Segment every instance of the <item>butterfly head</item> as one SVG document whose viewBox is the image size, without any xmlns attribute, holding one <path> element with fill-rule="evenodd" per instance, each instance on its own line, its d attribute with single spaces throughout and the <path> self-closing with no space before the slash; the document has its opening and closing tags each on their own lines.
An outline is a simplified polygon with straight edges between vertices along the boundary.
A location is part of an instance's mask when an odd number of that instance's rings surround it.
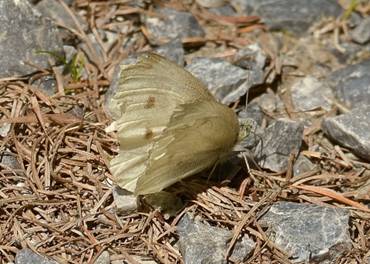
<svg viewBox="0 0 370 264">
<path fill-rule="evenodd" d="M 253 119 L 247 118 L 241 118 L 243 119 L 239 119 L 239 127 L 240 127 L 239 131 L 238 142 L 240 142 L 242 141 L 249 136 L 252 130 L 255 126 L 255 122 Z"/>
</svg>

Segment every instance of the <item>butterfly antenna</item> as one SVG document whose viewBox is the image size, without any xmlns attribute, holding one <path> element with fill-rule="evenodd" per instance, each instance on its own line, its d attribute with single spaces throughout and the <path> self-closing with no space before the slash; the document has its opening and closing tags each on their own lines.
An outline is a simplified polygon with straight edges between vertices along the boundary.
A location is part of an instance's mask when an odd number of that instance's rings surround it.
<svg viewBox="0 0 370 264">
<path fill-rule="evenodd" d="M 217 162 L 213 165 L 212 169 L 209 174 L 207 178 L 207 182 L 208 184 L 210 180 L 216 169 L 219 164 L 219 163 L 218 159 Z"/>
</svg>

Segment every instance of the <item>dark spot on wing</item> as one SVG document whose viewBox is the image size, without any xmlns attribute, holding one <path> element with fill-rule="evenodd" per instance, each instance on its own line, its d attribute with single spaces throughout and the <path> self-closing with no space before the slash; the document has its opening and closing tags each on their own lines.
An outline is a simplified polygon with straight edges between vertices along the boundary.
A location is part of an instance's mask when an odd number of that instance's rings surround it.
<svg viewBox="0 0 370 264">
<path fill-rule="evenodd" d="M 152 130 L 151 129 L 147 129 L 145 136 L 145 139 L 149 140 L 150 139 L 154 136 L 154 134 Z"/>
<path fill-rule="evenodd" d="M 146 109 L 153 108 L 155 104 L 155 97 L 153 96 L 149 96 L 146 103 L 145 107 Z"/>
</svg>

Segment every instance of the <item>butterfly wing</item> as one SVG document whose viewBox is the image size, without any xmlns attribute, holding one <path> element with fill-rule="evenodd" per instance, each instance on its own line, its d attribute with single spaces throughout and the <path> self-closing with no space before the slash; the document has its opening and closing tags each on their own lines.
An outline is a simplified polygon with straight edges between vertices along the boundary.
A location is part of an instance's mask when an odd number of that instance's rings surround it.
<svg viewBox="0 0 370 264">
<path fill-rule="evenodd" d="M 233 110 L 221 104 L 214 101 L 199 101 L 194 103 L 184 104 L 178 107 L 173 114 L 167 128 L 154 144 L 149 156 L 149 161 L 144 174 L 138 179 L 135 194 L 147 194 L 157 192 L 186 177 L 201 171 L 211 166 L 222 156 L 231 150 L 237 139 L 239 130 L 239 126 L 237 118 Z"/>
<path fill-rule="evenodd" d="M 215 100 L 212 96 L 201 82 L 184 69 L 160 56 L 152 53 L 142 54 L 135 65 L 123 65 L 121 70 L 119 88 L 108 106 L 115 120 L 112 125 L 117 131 L 120 148 L 119 154 L 111 160 L 110 167 L 110 171 L 115 178 L 119 186 L 133 192 L 137 180 L 145 171 L 149 153 L 158 138 L 167 126 L 174 110 L 179 105 L 192 102 L 198 100 Z"/>
<path fill-rule="evenodd" d="M 160 56 L 152 53 L 148 53 L 141 56 L 136 64 L 122 66 L 119 88 L 109 105 L 110 110 L 113 114 L 115 120 L 115 126 L 118 131 L 119 140 L 121 145 L 128 149 L 144 145 L 151 141 L 156 136 L 160 134 L 167 125 L 174 110 L 178 105 L 195 101 L 196 100 L 215 100 L 212 96 L 201 82 L 184 69 Z"/>
</svg>

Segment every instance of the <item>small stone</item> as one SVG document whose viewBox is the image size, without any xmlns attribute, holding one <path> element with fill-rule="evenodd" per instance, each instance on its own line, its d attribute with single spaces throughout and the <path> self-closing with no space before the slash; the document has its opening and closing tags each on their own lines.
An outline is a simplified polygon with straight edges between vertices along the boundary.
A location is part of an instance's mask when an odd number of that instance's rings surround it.
<svg viewBox="0 0 370 264">
<path fill-rule="evenodd" d="M 299 79 L 292 85 L 291 89 L 292 97 L 292 101 L 294 106 L 297 111 L 310 111 L 320 109 L 320 108 L 329 111 L 331 108 L 331 104 L 330 100 L 333 100 L 334 96 L 331 89 L 326 83 L 322 82 L 315 78 L 311 76 L 306 76 L 305 78 Z"/>
<path fill-rule="evenodd" d="M 23 75 L 30 74 L 42 68 L 49 68 L 50 63 L 56 63 L 57 59 L 50 53 L 59 54 L 63 54 L 62 44 L 60 40 L 58 27 L 49 20 L 42 18 L 38 12 L 25 0 L 9 0 L 5 1 L 0 1 L 0 30 L 1 34 L 0 49 L 0 78 L 16 75 Z M 30 66 L 29 63 L 39 66 L 39 68 Z"/>
<path fill-rule="evenodd" d="M 325 17 L 337 17 L 342 14 L 343 10 L 339 4 L 335 1 L 329 0 L 312 0 L 308 1 L 302 0 L 253 0 L 249 1 L 241 0 L 230 0 L 235 9 L 247 15 L 257 15 L 261 17 L 262 21 L 267 24 L 271 30 L 287 30 L 297 34 L 302 34 L 314 23 Z"/>
<path fill-rule="evenodd" d="M 261 108 L 255 100 L 254 102 L 250 102 L 246 107 L 246 108 L 239 112 L 239 114 L 238 114 L 240 118 L 250 118 L 254 120 L 259 125 L 261 125 L 263 121 L 264 117 L 264 114 Z"/>
<path fill-rule="evenodd" d="M 178 11 L 174 9 L 166 8 L 161 8 L 154 11 L 160 15 L 151 17 L 149 16 L 145 17 L 144 22 L 148 30 L 151 42 L 156 43 L 164 43 L 171 39 L 180 38 L 180 39 L 192 37 L 203 37 L 205 34 L 202 28 L 196 19 L 191 13 L 187 12 Z"/>
<path fill-rule="evenodd" d="M 368 18 L 364 18 L 356 28 L 351 32 L 351 36 L 353 40 L 354 41 L 360 44 L 364 44 L 370 41 L 370 17 L 366 17 Z"/>
<path fill-rule="evenodd" d="M 300 175 L 306 172 L 311 171 L 315 169 L 316 165 L 309 160 L 308 158 L 303 155 L 300 154 L 296 160 L 293 166 L 293 175 L 296 176 Z"/>
<path fill-rule="evenodd" d="M 0 136 L 2 137 L 6 137 L 8 134 L 11 128 L 11 124 L 9 123 L 3 123 L 5 124 L 1 124 L 0 127 Z"/>
<path fill-rule="evenodd" d="M 303 129 L 303 124 L 286 119 L 279 119 L 274 122 L 266 128 L 254 152 L 255 157 L 258 163 L 262 168 L 269 169 L 276 172 L 285 171 L 288 163 L 289 157 L 291 153 L 297 153 L 300 148 L 302 143 Z"/>
<path fill-rule="evenodd" d="M 342 69 L 340 69 L 332 73 L 328 78 L 328 82 L 333 90 L 336 97 L 348 107 L 351 108 L 364 104 L 368 105 L 370 101 L 370 60 L 365 60 L 365 61 L 352 65 L 350 65 Z"/>
<path fill-rule="evenodd" d="M 157 209 L 158 210 L 164 215 L 165 219 L 169 219 L 169 218 L 174 216 L 182 209 L 184 205 L 181 199 L 173 193 L 164 191 L 146 195 L 143 198 L 144 202 L 151 206 L 153 209 Z"/>
<path fill-rule="evenodd" d="M 251 82 L 251 86 L 262 84 L 265 80 L 265 69 L 267 62 L 268 57 L 258 44 L 253 44 L 238 50 L 234 58 L 235 63 L 234 64 L 251 72 L 249 80 Z"/>
<path fill-rule="evenodd" d="M 223 6 L 225 4 L 225 0 L 196 0 L 197 4 L 198 4 L 203 7 L 208 8 L 212 8 L 212 7 L 214 8 Z"/>
<path fill-rule="evenodd" d="M 225 254 L 228 248 L 229 243 L 233 236 L 233 232 L 217 227 L 213 227 L 207 224 L 203 224 L 198 220 L 194 219 L 191 215 L 185 214 L 180 220 L 177 226 L 177 232 L 179 236 L 179 245 L 180 251 L 186 264 L 200 264 L 204 263 L 221 264 L 226 264 Z M 237 241 L 232 252 L 230 257 L 237 262 L 243 262 L 253 250 L 256 243 L 245 235 Z"/>
<path fill-rule="evenodd" d="M 126 215 L 133 212 L 137 210 L 138 206 L 138 197 L 136 196 L 132 193 L 117 186 L 116 185 L 113 189 L 113 195 L 114 201 L 116 206 L 117 214 L 122 215 Z"/>
<path fill-rule="evenodd" d="M 36 8 L 44 15 L 54 20 L 56 23 L 64 25 L 68 28 L 74 29 L 74 30 L 78 31 L 79 29 L 71 16 L 67 11 L 58 1 L 54 0 L 41 0 L 36 6 Z M 88 26 L 86 22 L 77 14 L 74 14 L 83 30 L 86 30 Z"/>
<path fill-rule="evenodd" d="M 181 40 L 178 38 L 172 40 L 167 43 L 160 46 L 154 50 L 156 54 L 157 53 L 165 57 L 174 62 L 175 62 L 182 67 L 184 66 L 184 51 Z"/>
<path fill-rule="evenodd" d="M 0 168 L 9 168 L 13 170 L 16 170 L 21 168 L 17 158 L 16 159 L 16 154 L 12 153 L 9 149 L 6 149 L 0 153 L 0 164 L 3 166 L 0 166 Z"/>
<path fill-rule="evenodd" d="M 95 264 L 110 264 L 110 255 L 108 251 L 103 251 L 99 256 L 94 263 Z"/>
<path fill-rule="evenodd" d="M 261 107 L 262 111 L 270 114 L 277 114 L 281 117 L 284 110 L 285 111 L 284 103 L 283 102 L 279 96 L 279 95 L 272 93 L 264 93 L 250 102 L 252 103 L 256 103 Z"/>
<path fill-rule="evenodd" d="M 370 201 L 370 173 L 368 170 L 367 176 L 369 179 L 361 186 L 357 189 L 356 190 L 354 196 L 356 200 L 365 200 Z"/>
<path fill-rule="evenodd" d="M 36 264 L 34 263 L 41 264 L 58 264 L 56 261 L 49 259 L 36 253 L 29 249 L 23 249 L 19 251 L 18 251 L 15 258 L 15 264 Z"/>
<path fill-rule="evenodd" d="M 49 75 L 45 75 L 47 76 L 42 76 L 42 77 L 36 80 L 31 84 L 37 87 L 37 88 L 41 90 L 46 94 L 50 96 L 54 95 L 57 90 L 57 84 L 56 80 L 53 76 Z"/>
<path fill-rule="evenodd" d="M 353 153 L 367 160 L 370 160 L 370 105 L 365 106 L 356 108 L 351 111 L 351 112 L 341 115 L 335 117 L 331 117 L 325 118 L 322 124 L 322 128 L 325 133 L 332 139 L 336 142 L 345 147 L 353 151 Z"/>
<path fill-rule="evenodd" d="M 211 93 L 220 101 L 225 104 L 228 104 L 237 100 L 246 93 L 249 88 L 246 80 L 248 79 L 249 75 L 248 71 L 233 65 L 225 60 L 214 58 L 196 58 L 185 68 L 189 71 L 196 77 L 200 79 L 203 83 L 207 85 Z"/>
<path fill-rule="evenodd" d="M 270 239 L 285 251 L 291 255 L 291 261 L 295 263 L 309 262 L 322 263 L 336 263 L 335 260 L 349 251 L 352 244 L 348 231 L 349 227 L 349 211 L 344 209 L 338 208 L 326 207 L 310 204 L 302 204 L 290 202 L 276 202 L 269 210 L 259 221 L 262 226 L 268 228 L 267 234 Z"/>
<path fill-rule="evenodd" d="M 236 14 L 235 10 L 233 9 L 231 5 L 227 4 L 225 4 L 225 5 L 217 7 L 212 7 L 208 9 L 208 11 L 217 15 L 224 16 L 235 16 Z"/>
</svg>

